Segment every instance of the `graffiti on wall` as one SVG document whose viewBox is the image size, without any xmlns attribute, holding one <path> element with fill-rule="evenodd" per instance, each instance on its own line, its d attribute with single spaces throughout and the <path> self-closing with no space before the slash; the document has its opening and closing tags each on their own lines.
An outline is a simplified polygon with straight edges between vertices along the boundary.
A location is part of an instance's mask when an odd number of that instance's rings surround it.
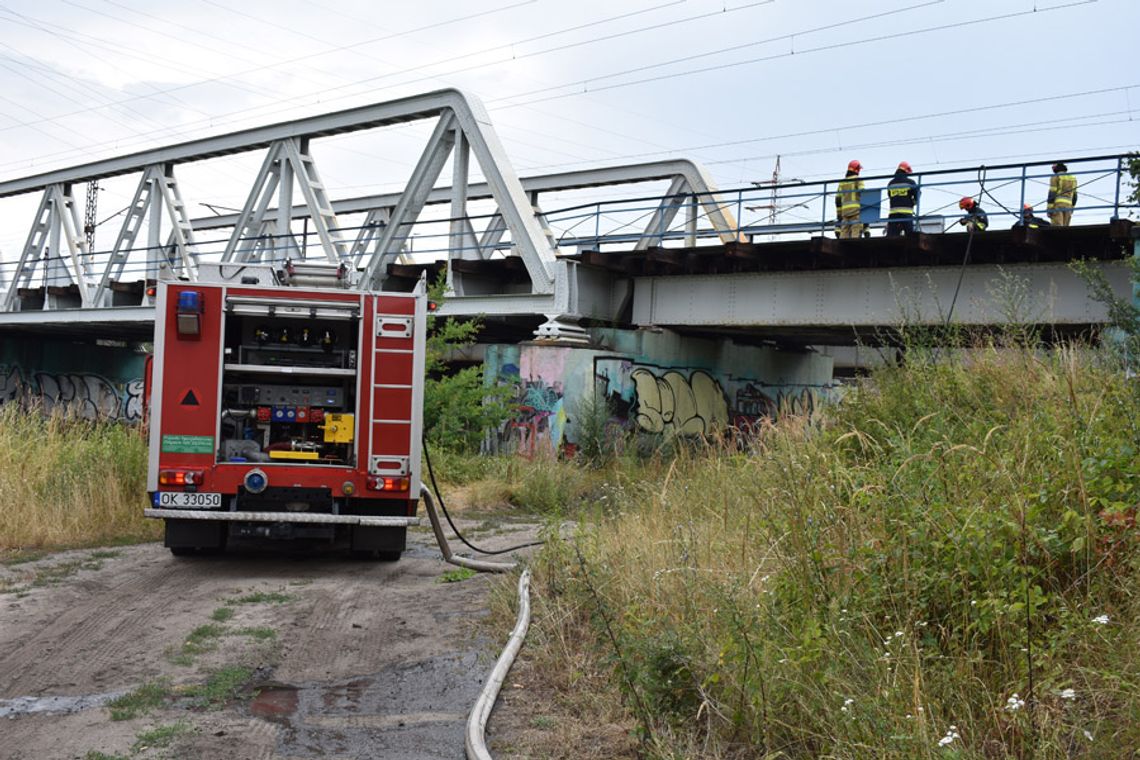
<svg viewBox="0 0 1140 760">
<path fill-rule="evenodd" d="M 549 383 L 540 377 L 523 380 L 518 365 L 506 364 L 500 368 L 497 383 L 513 388 L 511 400 L 515 413 L 495 431 L 487 447 L 495 453 L 518 453 L 528 456 L 557 451 L 563 441 L 568 418 L 565 406 L 562 382 L 558 380 Z"/>
<path fill-rule="evenodd" d="M 631 373 L 630 378 L 634 385 L 637 402 L 635 416 L 636 425 L 645 432 L 678 435 L 707 435 L 725 427 L 728 421 L 728 408 L 724 392 L 719 382 L 708 373 L 700 370 L 694 371 L 687 378 L 678 370 L 667 370 L 659 375 L 650 369 L 641 366 Z"/>
<path fill-rule="evenodd" d="M 46 411 L 65 410 L 87 419 L 116 419 L 131 422 L 141 421 L 143 414 L 143 382 L 140 378 L 117 384 L 96 373 L 65 373 L 35 372 L 27 379 L 18 366 L 0 366 L 0 404 L 25 401 L 41 403 Z"/>
<path fill-rule="evenodd" d="M 753 381 L 741 383 L 735 392 L 731 415 L 733 427 L 742 430 L 748 430 L 765 420 L 772 421 L 781 415 L 801 415 L 810 416 L 815 408 L 816 401 L 813 387 L 803 387 L 788 389 L 774 389 Z"/>
<path fill-rule="evenodd" d="M 620 441 L 627 430 L 653 436 L 696 436 L 738 432 L 746 434 L 782 415 L 811 415 L 827 386 L 802 384 L 770 384 L 756 377 L 739 377 L 704 367 L 658 365 L 625 355 L 540 346 L 523 346 L 487 367 L 498 385 L 510 387 L 515 414 L 487 437 L 483 451 L 529 455 L 563 452 L 579 443 L 576 418 L 591 395 L 605 401 L 608 419 L 605 423 L 606 435 Z"/>
</svg>

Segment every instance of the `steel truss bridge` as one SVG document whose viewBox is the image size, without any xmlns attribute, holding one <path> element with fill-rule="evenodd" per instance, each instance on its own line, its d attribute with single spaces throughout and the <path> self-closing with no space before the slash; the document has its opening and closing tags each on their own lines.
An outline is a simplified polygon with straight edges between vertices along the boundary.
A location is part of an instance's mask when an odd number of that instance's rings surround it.
<svg viewBox="0 0 1140 760">
<path fill-rule="evenodd" d="M 1107 315 L 1066 263 L 1074 258 L 1092 259 L 1122 298 L 1131 293 L 1128 269 L 1120 260 L 1134 253 L 1127 156 L 1101 156 L 1067 160 L 1081 187 L 1073 227 L 1041 230 L 1009 229 L 1025 201 L 1043 211 L 1050 161 L 919 173 L 918 235 L 882 238 L 885 177 L 864 177 L 863 216 L 872 237 L 842 241 L 832 238 L 836 181 L 758 183 L 733 191 L 717 189 L 703 169 L 690 161 L 672 160 L 520 178 L 516 175 L 481 103 L 458 89 L 441 91 L 179 144 L 0 183 L 0 198 L 38 198 L 19 254 L 0 263 L 0 330 L 67 330 L 140 337 L 149 334 L 154 315 L 149 286 L 159 278 L 197 279 L 202 263 L 282 265 L 287 259 L 345 265 L 356 288 L 407 289 L 424 273 L 446 272 L 449 294 L 441 313 L 479 316 L 523 327 L 538 337 L 579 342 L 589 321 L 724 334 L 728 331 L 801 342 L 848 343 L 907 321 L 988 325 L 1016 318 L 1073 330 L 1104 321 Z M 333 199 L 321 179 L 315 156 L 320 139 L 367 130 L 384 140 L 384 127 L 416 121 L 435 122 L 402 192 Z M 242 207 L 233 214 L 193 217 L 178 178 L 190 164 L 259 151 L 262 159 Z M 112 245 L 89 251 L 75 193 L 78 186 L 115 177 L 138 177 Z M 957 200 L 966 194 L 977 198 L 990 214 L 991 231 L 971 239 L 958 225 Z M 1003 289 L 1015 289 L 1026 311 L 1011 316 Z M 666 189 L 629 198 L 628 185 L 651 182 Z M 562 205 L 544 209 L 539 200 L 553 195 Z M 438 186 L 448 166 L 451 184 Z"/>
</svg>

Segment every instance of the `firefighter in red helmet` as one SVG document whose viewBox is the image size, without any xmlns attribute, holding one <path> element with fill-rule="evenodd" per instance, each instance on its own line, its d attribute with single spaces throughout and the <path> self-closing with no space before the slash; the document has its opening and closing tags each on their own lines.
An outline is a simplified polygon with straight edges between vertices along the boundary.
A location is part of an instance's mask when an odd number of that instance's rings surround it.
<svg viewBox="0 0 1140 760">
<path fill-rule="evenodd" d="M 908 161 L 899 162 L 896 172 L 887 186 L 889 209 L 886 237 L 894 237 L 913 234 L 916 210 L 919 194 L 918 186 L 910 176 L 912 169 Z"/>
<path fill-rule="evenodd" d="M 835 197 L 837 237 L 842 239 L 857 238 L 862 235 L 863 225 L 859 222 L 861 210 L 861 198 L 864 182 L 858 177 L 862 167 L 858 160 L 851 160 L 848 165 L 845 179 L 839 183 L 837 192 Z"/>
<path fill-rule="evenodd" d="M 988 227 L 988 217 L 986 213 L 972 196 L 965 196 L 959 202 L 959 208 L 968 213 L 958 222 L 972 232 L 984 232 Z"/>
<path fill-rule="evenodd" d="M 1030 229 L 1038 229 L 1051 226 L 1050 222 L 1035 216 L 1033 208 L 1029 203 L 1023 205 L 1021 217 L 1013 224 L 1012 229 L 1024 227 Z"/>
</svg>

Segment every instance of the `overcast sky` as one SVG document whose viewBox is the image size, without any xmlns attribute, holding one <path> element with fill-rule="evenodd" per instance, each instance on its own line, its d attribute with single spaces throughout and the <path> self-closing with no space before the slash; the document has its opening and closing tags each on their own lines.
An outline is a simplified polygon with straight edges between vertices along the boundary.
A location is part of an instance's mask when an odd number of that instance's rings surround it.
<svg viewBox="0 0 1140 760">
<path fill-rule="evenodd" d="M 872 173 L 887 173 L 904 158 L 917 170 L 1123 151 L 1139 147 L 1140 76 L 1134 51 L 1140 11 L 1137 0 L 890 0 L 865 4 L 827 0 L 469 0 L 465 2 L 365 0 L 178 0 L 0 0 L 0 181 L 151 147 L 371 103 L 447 86 L 461 87 L 482 98 L 519 175 L 678 157 L 702 161 L 722 188 L 769 178 L 778 154 L 785 179 L 834 177 L 854 157 Z M 339 197 L 401 188 L 422 144 L 423 128 L 402 126 L 391 133 L 371 132 L 315 149 L 326 182 Z M 191 202 L 240 206 L 261 157 L 253 156 L 198 173 Z M 28 231 L 0 205 L 0 252 L 11 261 Z"/>
</svg>

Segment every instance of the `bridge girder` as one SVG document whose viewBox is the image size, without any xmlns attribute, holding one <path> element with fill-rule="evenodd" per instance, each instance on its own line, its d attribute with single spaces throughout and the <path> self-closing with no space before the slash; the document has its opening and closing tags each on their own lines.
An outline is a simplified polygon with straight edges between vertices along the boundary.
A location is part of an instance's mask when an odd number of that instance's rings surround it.
<svg viewBox="0 0 1140 760">
<path fill-rule="evenodd" d="M 656 246 L 680 209 L 687 206 L 694 243 L 698 213 L 723 243 L 735 240 L 736 221 L 702 168 L 687 160 L 674 160 L 552 174 L 521 180 L 517 177 L 480 101 L 456 89 L 446 90 L 162 147 L 0 183 L 0 198 L 40 191 L 44 197 L 25 246 L 0 295 L 0 311 L 27 310 L 20 300 L 21 289 L 31 287 L 37 269 L 60 290 L 78 291 L 78 298 L 69 301 L 45 297 L 35 310 L 66 308 L 96 309 L 118 305 L 111 288 L 126 273 L 128 261 L 145 255 L 145 279 L 171 275 L 195 280 L 199 261 L 209 257 L 235 263 L 296 256 L 300 251 L 293 222 L 312 223 L 325 259 L 361 269 L 360 287 L 383 288 L 389 263 L 406 260 L 411 232 L 426 205 L 450 204 L 447 258 L 485 260 L 498 253 L 520 257 L 530 282 L 526 291 L 499 292 L 448 268 L 452 298 L 444 309 L 460 313 L 529 313 L 576 320 L 573 266 L 555 258 L 560 248 L 537 203 L 541 193 L 660 180 L 670 181 L 669 191 L 639 234 L 637 250 Z M 437 123 L 402 193 L 331 200 L 319 176 L 310 146 L 318 138 L 433 118 Z M 264 149 L 264 157 L 240 213 L 191 220 L 175 175 L 177 167 L 193 162 Z M 138 173 L 141 177 L 113 248 L 105 254 L 85 251 L 69 190 L 73 184 Z M 220 254 L 201 250 L 200 232 L 227 228 L 231 231 Z M 496 205 L 480 231 L 473 226 L 467 203 L 489 199 Z M 341 216 L 357 213 L 366 215 L 353 241 L 348 239 Z M 453 167 L 450 187 L 435 187 L 440 172 L 450 158 Z M 483 175 L 483 182 L 468 181 L 472 158 Z M 299 190 L 303 203 L 293 204 L 294 190 Z M 135 305 L 149 305 L 145 294 Z"/>
</svg>

